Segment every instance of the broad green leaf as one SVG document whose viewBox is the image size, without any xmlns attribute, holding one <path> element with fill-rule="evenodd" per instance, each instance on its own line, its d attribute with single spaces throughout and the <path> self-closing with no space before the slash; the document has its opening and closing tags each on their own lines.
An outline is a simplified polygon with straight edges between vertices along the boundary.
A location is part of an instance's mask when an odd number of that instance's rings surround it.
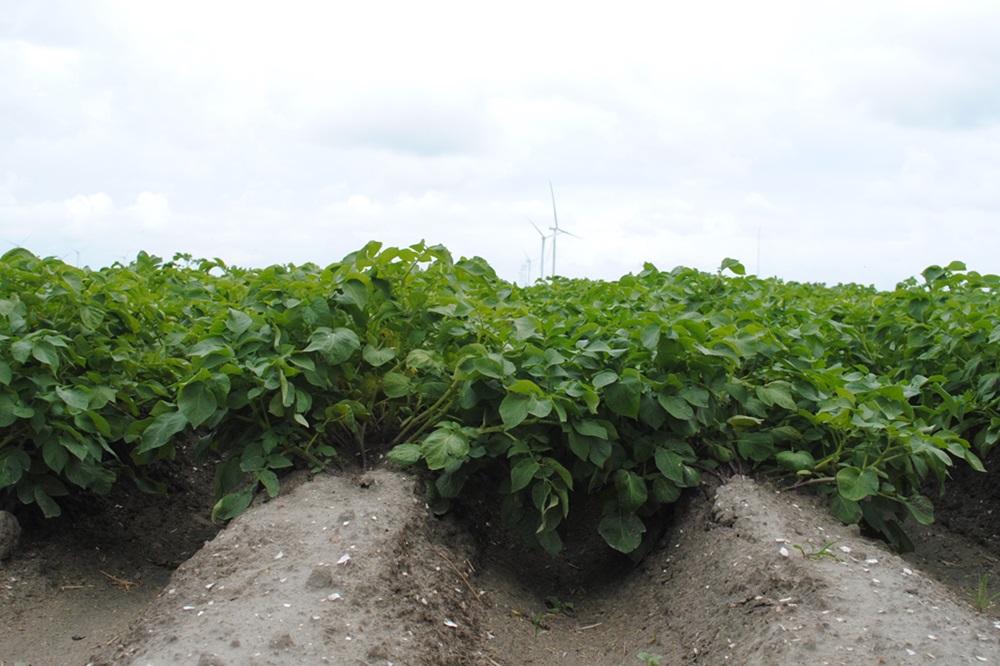
<svg viewBox="0 0 1000 666">
<path fill-rule="evenodd" d="M 534 477 L 535 473 L 540 469 L 539 463 L 532 458 L 524 458 L 511 468 L 511 488 L 510 492 L 514 493 L 519 491 L 526 487 Z"/>
<path fill-rule="evenodd" d="M 640 546 L 646 528 L 642 521 L 635 515 L 622 510 L 618 510 L 603 517 L 598 526 L 598 531 L 610 547 L 623 553 L 630 553 Z"/>
<path fill-rule="evenodd" d="M 719 270 L 720 275 L 724 271 L 728 269 L 736 275 L 741 276 L 745 275 L 745 267 L 737 259 L 727 258 L 722 261 Z"/>
<path fill-rule="evenodd" d="M 34 344 L 31 351 L 33 357 L 40 362 L 48 366 L 54 371 L 58 370 L 60 363 L 58 354 L 54 346 L 49 342 L 45 340 L 41 340 Z"/>
<path fill-rule="evenodd" d="M 653 480 L 653 493 L 657 501 L 663 504 L 669 504 L 677 501 L 681 495 L 681 488 L 677 485 L 663 478 L 658 478 Z"/>
<path fill-rule="evenodd" d="M 0 385 L 9 386 L 11 382 L 13 375 L 10 365 L 0 359 Z"/>
<path fill-rule="evenodd" d="M 396 464 L 402 466 L 408 466 L 417 463 L 421 458 L 421 445 L 410 443 L 405 443 L 393 447 L 386 455 L 387 459 Z"/>
<path fill-rule="evenodd" d="M 33 346 L 31 342 L 27 340 L 17 340 L 11 344 L 10 349 L 12 355 L 18 363 L 24 364 L 31 355 Z"/>
<path fill-rule="evenodd" d="M 198 427 L 214 414 L 218 406 L 216 397 L 207 384 L 202 381 L 196 381 L 183 386 L 178 395 L 178 408 L 192 427 Z"/>
<path fill-rule="evenodd" d="M 410 379 L 406 376 L 400 373 L 392 372 L 387 372 L 382 379 L 382 390 L 388 398 L 393 399 L 404 397 L 410 393 Z"/>
<path fill-rule="evenodd" d="M 85 410 L 89 408 L 90 402 L 90 397 L 87 392 L 81 389 L 72 389 L 57 387 L 56 390 L 57 395 L 61 398 L 64 403 L 78 410 Z"/>
<path fill-rule="evenodd" d="M 758 426 L 762 424 L 764 420 L 760 418 L 744 415 L 736 415 L 729 418 L 727 421 L 733 428 L 748 428 Z"/>
<path fill-rule="evenodd" d="M 660 394 L 657 399 L 661 405 L 670 415 L 679 420 L 683 421 L 687 421 L 694 418 L 694 412 L 688 402 L 679 396 L 675 395 L 666 395 Z"/>
<path fill-rule="evenodd" d="M 374 367 L 380 367 L 391 360 L 396 357 L 396 350 L 393 348 L 377 348 L 368 344 L 363 350 L 363 357 L 367 363 Z"/>
<path fill-rule="evenodd" d="M 249 506 L 253 499 L 254 493 L 254 489 L 253 485 L 249 485 L 239 491 L 225 495 L 215 505 L 211 513 L 211 518 L 212 522 L 216 522 L 233 518 L 244 512 Z"/>
<path fill-rule="evenodd" d="M 618 381 L 606 387 L 604 395 L 605 401 L 609 408 L 617 414 L 634 419 L 638 419 L 641 393 L 642 389 L 640 380 L 636 372 L 626 370 L 618 380 Z"/>
<path fill-rule="evenodd" d="M 524 421 L 528 414 L 531 406 L 532 398 L 524 394 L 512 393 L 506 396 L 501 403 L 499 409 L 500 415 L 506 429 L 512 429 Z"/>
<path fill-rule="evenodd" d="M 469 451 L 469 438 L 463 432 L 450 428 L 444 427 L 436 430 L 426 437 L 421 446 L 422 455 L 431 470 L 443 469 L 456 459 L 466 455 Z"/>
<path fill-rule="evenodd" d="M 809 452 L 805 451 L 786 451 L 778 452 L 776 459 L 780 467 L 790 472 L 795 473 L 805 470 L 812 470 L 815 465 L 815 460 Z"/>
<path fill-rule="evenodd" d="M 648 496 L 648 490 L 644 479 L 636 474 L 626 470 L 619 470 L 615 475 L 615 483 L 619 503 L 626 511 L 633 513 L 639 509 L 646 501 Z"/>
<path fill-rule="evenodd" d="M 830 497 L 829 506 L 833 514 L 846 525 L 858 524 L 862 517 L 862 510 L 858 502 L 845 499 L 840 493 L 833 493 Z"/>
<path fill-rule="evenodd" d="M 249 329 L 253 322 L 251 317 L 244 313 L 229 307 L 225 325 L 227 329 L 236 335 L 240 335 Z"/>
<path fill-rule="evenodd" d="M 535 537 L 538 542 L 547 553 L 551 555 L 556 555 L 563 549 L 563 543 L 558 531 L 552 530 L 550 531 L 544 531 L 536 534 Z"/>
<path fill-rule="evenodd" d="M 271 469 L 265 469 L 260 471 L 256 474 L 257 478 L 265 488 L 269 497 L 276 497 L 279 491 L 280 484 L 277 476 Z"/>
<path fill-rule="evenodd" d="M 582 435 L 604 439 L 608 439 L 608 432 L 606 428 L 595 420 L 589 419 L 581 419 L 572 421 L 572 426 L 575 431 Z"/>
<path fill-rule="evenodd" d="M 30 468 L 31 464 L 31 459 L 23 450 L 16 448 L 8 448 L 0 452 L 0 489 L 11 487 L 19 482 L 24 472 Z"/>
<path fill-rule="evenodd" d="M 659 447 L 655 453 L 655 461 L 657 468 L 664 477 L 678 486 L 684 486 L 684 474 L 683 472 L 684 462 L 681 456 L 665 448 Z"/>
<path fill-rule="evenodd" d="M 592 383 L 595 389 L 599 389 L 611 384 L 612 384 L 618 380 L 618 375 L 615 371 L 606 370 L 600 372 L 593 378 Z"/>
<path fill-rule="evenodd" d="M 796 410 L 797 406 L 790 393 L 790 389 L 786 386 L 775 383 L 768 386 L 757 387 L 756 392 L 757 397 L 767 406 L 772 406 L 776 405 L 791 410 Z"/>
<path fill-rule="evenodd" d="M 737 442 L 737 448 L 741 457 L 758 462 L 763 462 L 769 459 L 774 453 L 774 440 L 769 432 L 748 432 L 741 435 Z"/>
<path fill-rule="evenodd" d="M 53 518 L 61 515 L 61 509 L 52 497 L 40 486 L 36 485 L 33 490 L 34 500 L 41 510 L 46 518 Z"/>
<path fill-rule="evenodd" d="M 314 351 L 320 352 L 330 364 L 337 365 L 346 361 L 361 348 L 360 340 L 355 332 L 346 328 L 329 329 L 325 327 L 320 327 L 310 337 L 310 343 L 303 351 L 307 352 Z"/>
<path fill-rule="evenodd" d="M 518 340 L 525 340 L 535 335 L 539 323 L 537 318 L 530 316 L 523 316 L 513 320 L 515 328 L 515 338 Z"/>
<path fill-rule="evenodd" d="M 544 394 L 543 390 L 533 381 L 525 379 L 520 379 L 507 386 L 507 391 L 511 393 L 516 393 L 540 397 Z"/>
<path fill-rule="evenodd" d="M 688 385 L 681 388 L 677 393 L 691 405 L 696 407 L 707 408 L 709 404 L 710 393 L 702 387 Z"/>
<path fill-rule="evenodd" d="M 360 309 L 364 309 L 368 302 L 369 298 L 368 286 L 360 280 L 351 278 L 342 287 L 345 301 L 357 306 Z"/>
<path fill-rule="evenodd" d="M 924 525 L 931 525 L 934 521 L 934 509 L 933 504 L 929 498 L 920 494 L 916 494 L 908 498 L 903 498 L 903 502 L 910 513 L 919 524 Z"/>
<path fill-rule="evenodd" d="M 172 411 L 157 416 L 146 428 L 143 432 L 140 445 L 136 451 L 138 455 L 161 448 L 171 441 L 174 436 L 184 430 L 189 422 L 182 412 Z"/>
<path fill-rule="evenodd" d="M 878 478 L 873 469 L 869 468 L 862 469 L 851 466 L 840 470 L 836 476 L 837 491 L 847 500 L 856 502 L 878 493 L 879 487 Z"/>
</svg>

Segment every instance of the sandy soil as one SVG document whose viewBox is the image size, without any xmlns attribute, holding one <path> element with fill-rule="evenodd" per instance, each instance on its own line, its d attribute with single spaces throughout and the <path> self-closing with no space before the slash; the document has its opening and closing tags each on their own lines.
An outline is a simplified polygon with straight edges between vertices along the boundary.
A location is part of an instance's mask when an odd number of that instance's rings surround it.
<svg viewBox="0 0 1000 666">
<path fill-rule="evenodd" d="M 959 664 L 1000 663 L 1000 630 L 995 616 L 975 609 L 969 582 L 995 565 L 988 497 L 982 497 L 985 519 L 961 532 L 944 524 L 921 533 L 921 550 L 905 559 L 835 521 L 812 495 L 779 492 L 767 484 L 741 477 L 690 496 L 665 524 L 660 546 L 637 566 L 586 537 L 575 539 L 558 559 L 530 552 L 479 518 L 474 529 L 455 518 L 437 519 L 428 514 L 412 476 L 379 468 L 366 474 L 298 475 L 286 480 L 279 498 L 257 504 L 217 534 L 204 521 L 211 503 L 194 481 L 166 502 L 130 513 L 121 502 L 53 526 L 27 526 L 21 548 L 0 566 L 0 663 L 45 666 L 104 664 L 231 666 L 246 664 L 473 664 L 477 665 L 566 664 L 624 665 L 659 664 Z"/>
</svg>

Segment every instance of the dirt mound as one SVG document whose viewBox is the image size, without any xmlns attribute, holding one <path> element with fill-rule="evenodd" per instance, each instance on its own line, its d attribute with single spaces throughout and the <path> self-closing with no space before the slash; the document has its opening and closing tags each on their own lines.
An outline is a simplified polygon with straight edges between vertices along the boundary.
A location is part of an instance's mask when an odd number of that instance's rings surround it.
<svg viewBox="0 0 1000 666">
<path fill-rule="evenodd" d="M 24 662 L 39 666 L 97 664 L 188 664 L 206 666 L 245 664 L 471 665 L 566 664 L 624 665 L 659 664 L 819 664 L 1000 663 L 1000 631 L 990 618 L 912 564 L 834 520 L 813 496 L 777 492 L 766 484 L 739 477 L 714 491 L 692 496 L 678 510 L 656 550 L 637 567 L 608 549 L 587 541 L 573 541 L 559 559 L 529 552 L 490 529 L 475 542 L 454 519 L 433 519 L 416 492 L 413 477 L 381 469 L 360 476 L 299 475 L 285 481 L 279 498 L 253 506 L 177 569 L 163 589 L 119 637 L 88 652 L 41 648 L 31 632 L 60 631 L 69 620 L 53 610 L 68 594 L 50 586 L 48 597 L 39 588 L 30 609 L 51 609 L 33 624 L 23 596 L 0 608 L 0 663 Z M 122 609 L 103 597 L 100 605 L 76 609 L 99 619 Z M 131 596 L 106 579 L 109 593 Z M 17 632 L 6 622 L 18 611 Z"/>
<path fill-rule="evenodd" d="M 431 520 L 414 492 L 412 478 L 383 470 L 356 477 L 320 475 L 308 481 L 302 476 L 285 481 L 283 495 L 247 511 L 175 572 L 166 589 L 153 603 L 123 643 L 95 659 L 94 664 L 198 664 L 203 666 L 346 663 L 446 664 L 464 662 L 479 633 L 469 606 L 474 594 L 466 586 L 469 551 L 460 534 L 449 534 L 445 525 Z"/>
</svg>

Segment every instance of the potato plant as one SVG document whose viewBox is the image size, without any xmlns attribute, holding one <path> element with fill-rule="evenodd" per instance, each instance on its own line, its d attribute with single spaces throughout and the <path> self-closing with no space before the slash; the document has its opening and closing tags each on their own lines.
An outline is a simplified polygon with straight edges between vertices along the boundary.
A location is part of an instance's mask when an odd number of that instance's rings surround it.
<svg viewBox="0 0 1000 666">
<path fill-rule="evenodd" d="M 441 245 L 386 248 L 374 242 L 324 268 L 313 264 L 244 269 L 180 254 L 168 262 L 143 253 L 129 264 L 90 271 L 15 249 L 0 258 L 0 492 L 54 516 L 70 487 L 105 494 L 122 475 L 151 491 L 163 491 L 144 474 L 149 465 L 174 456 L 179 442 L 197 438 L 196 456 L 218 460 L 216 519 L 230 518 L 247 507 L 258 488 L 277 494 L 282 472 L 295 466 L 368 465 L 381 456 L 430 471 L 429 502 L 439 512 L 465 493 L 498 492 L 503 518 L 548 551 L 559 551 L 572 500 L 587 495 L 600 500 L 599 532 L 612 548 L 639 555 L 649 545 L 648 523 L 707 474 L 752 469 L 822 493 L 844 523 L 864 522 L 902 550 L 910 546 L 903 523 L 934 519 L 927 481 L 943 485 L 956 461 L 976 467 L 1000 437 L 997 278 L 969 272 L 960 264 L 931 268 L 887 293 L 851 284 L 829 287 L 747 277 L 739 262 L 727 258 L 716 273 L 652 267 L 614 282 L 558 279 L 522 287 L 503 282 L 482 258 L 455 260 Z"/>
</svg>

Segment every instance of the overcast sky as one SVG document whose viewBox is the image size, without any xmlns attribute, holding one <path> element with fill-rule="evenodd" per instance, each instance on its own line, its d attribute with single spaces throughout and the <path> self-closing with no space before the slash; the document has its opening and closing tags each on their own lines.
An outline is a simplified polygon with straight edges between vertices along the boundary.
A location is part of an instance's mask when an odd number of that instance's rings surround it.
<svg viewBox="0 0 1000 666">
<path fill-rule="evenodd" d="M 595 12 L 576 2 L 337 2 L 2 0 L 0 4 L 0 252 L 15 246 L 95 267 L 133 259 L 141 249 L 167 258 L 180 251 L 244 266 L 313 262 L 326 266 L 373 239 L 392 245 L 443 243 L 457 256 L 483 256 L 509 281 L 539 274 L 540 237 L 526 217 L 551 234 L 553 184 L 560 226 L 579 237 L 559 236 L 556 270 L 564 276 L 615 279 L 650 262 L 665 270 L 681 264 L 713 272 L 725 257 L 739 258 L 750 272 L 802 282 L 855 282 L 887 288 L 929 266 L 959 259 L 981 273 L 1000 273 L 1000 1 L 618 2 Z"/>
</svg>

